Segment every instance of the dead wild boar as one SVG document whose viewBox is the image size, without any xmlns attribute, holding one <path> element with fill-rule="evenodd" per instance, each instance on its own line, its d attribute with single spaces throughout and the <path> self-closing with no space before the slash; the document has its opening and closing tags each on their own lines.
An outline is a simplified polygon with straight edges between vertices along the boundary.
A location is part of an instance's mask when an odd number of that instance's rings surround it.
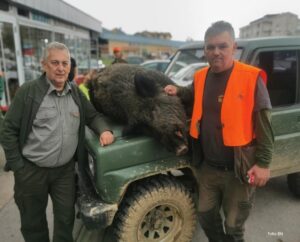
<svg viewBox="0 0 300 242">
<path fill-rule="evenodd" d="M 175 96 L 169 96 L 164 93 L 163 87 L 173 82 L 167 76 L 157 71 L 147 70 L 141 67 L 127 64 L 117 64 L 105 68 L 95 75 L 89 84 L 90 95 L 91 101 L 97 110 L 114 119 L 126 123 L 123 134 L 143 132 L 152 135 L 162 143 L 168 150 L 173 151 L 178 155 L 184 155 L 188 150 L 186 116 L 184 108 L 179 98 Z"/>
</svg>

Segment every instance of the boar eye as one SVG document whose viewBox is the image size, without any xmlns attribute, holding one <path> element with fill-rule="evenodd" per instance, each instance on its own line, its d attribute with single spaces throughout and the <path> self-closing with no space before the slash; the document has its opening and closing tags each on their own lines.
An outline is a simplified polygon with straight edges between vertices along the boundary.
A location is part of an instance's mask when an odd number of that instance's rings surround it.
<svg viewBox="0 0 300 242">
<path fill-rule="evenodd" d="M 176 130 L 175 135 L 181 138 L 183 137 L 182 133 L 179 131 L 177 131 Z"/>
</svg>

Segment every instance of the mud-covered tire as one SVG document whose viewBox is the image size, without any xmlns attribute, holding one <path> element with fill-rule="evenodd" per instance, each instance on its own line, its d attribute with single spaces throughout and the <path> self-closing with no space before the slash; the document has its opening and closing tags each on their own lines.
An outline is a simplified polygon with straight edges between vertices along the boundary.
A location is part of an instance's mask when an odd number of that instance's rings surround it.
<svg viewBox="0 0 300 242">
<path fill-rule="evenodd" d="M 290 174 L 287 176 L 287 181 L 289 189 L 295 196 L 300 198 L 300 172 L 296 173 Z"/>
<path fill-rule="evenodd" d="M 134 187 L 129 195 L 127 195 L 117 213 L 114 228 L 117 241 L 122 242 L 191 242 L 196 224 L 196 213 L 194 203 L 190 193 L 183 184 L 171 177 L 163 176 L 159 176 L 148 180 Z"/>
</svg>

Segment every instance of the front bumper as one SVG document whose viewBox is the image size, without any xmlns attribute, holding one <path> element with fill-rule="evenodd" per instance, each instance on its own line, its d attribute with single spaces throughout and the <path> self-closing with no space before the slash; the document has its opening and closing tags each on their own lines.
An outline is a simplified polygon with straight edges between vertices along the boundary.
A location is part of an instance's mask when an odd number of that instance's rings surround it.
<svg viewBox="0 0 300 242">
<path fill-rule="evenodd" d="M 92 195 L 88 194 L 81 194 L 77 199 L 77 204 L 79 211 L 80 217 L 82 220 L 87 229 L 96 229 L 105 228 L 110 225 L 111 225 L 116 212 L 118 208 L 117 204 L 109 204 L 105 203 Z"/>
<path fill-rule="evenodd" d="M 89 176 L 86 173 L 77 171 L 77 197 L 76 202 L 78 209 L 78 214 L 87 229 L 102 229 L 107 227 L 112 224 L 115 215 L 118 209 L 118 204 L 112 204 L 106 203 L 100 199 L 99 195 L 97 194 Z"/>
</svg>

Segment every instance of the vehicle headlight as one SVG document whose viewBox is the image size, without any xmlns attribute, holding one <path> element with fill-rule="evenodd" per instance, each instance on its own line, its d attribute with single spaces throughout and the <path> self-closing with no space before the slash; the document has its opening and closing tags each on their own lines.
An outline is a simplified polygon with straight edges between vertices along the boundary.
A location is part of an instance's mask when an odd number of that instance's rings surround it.
<svg viewBox="0 0 300 242">
<path fill-rule="evenodd" d="M 94 157 L 90 154 L 88 154 L 88 163 L 90 171 L 93 176 L 95 176 L 95 161 Z"/>
</svg>

